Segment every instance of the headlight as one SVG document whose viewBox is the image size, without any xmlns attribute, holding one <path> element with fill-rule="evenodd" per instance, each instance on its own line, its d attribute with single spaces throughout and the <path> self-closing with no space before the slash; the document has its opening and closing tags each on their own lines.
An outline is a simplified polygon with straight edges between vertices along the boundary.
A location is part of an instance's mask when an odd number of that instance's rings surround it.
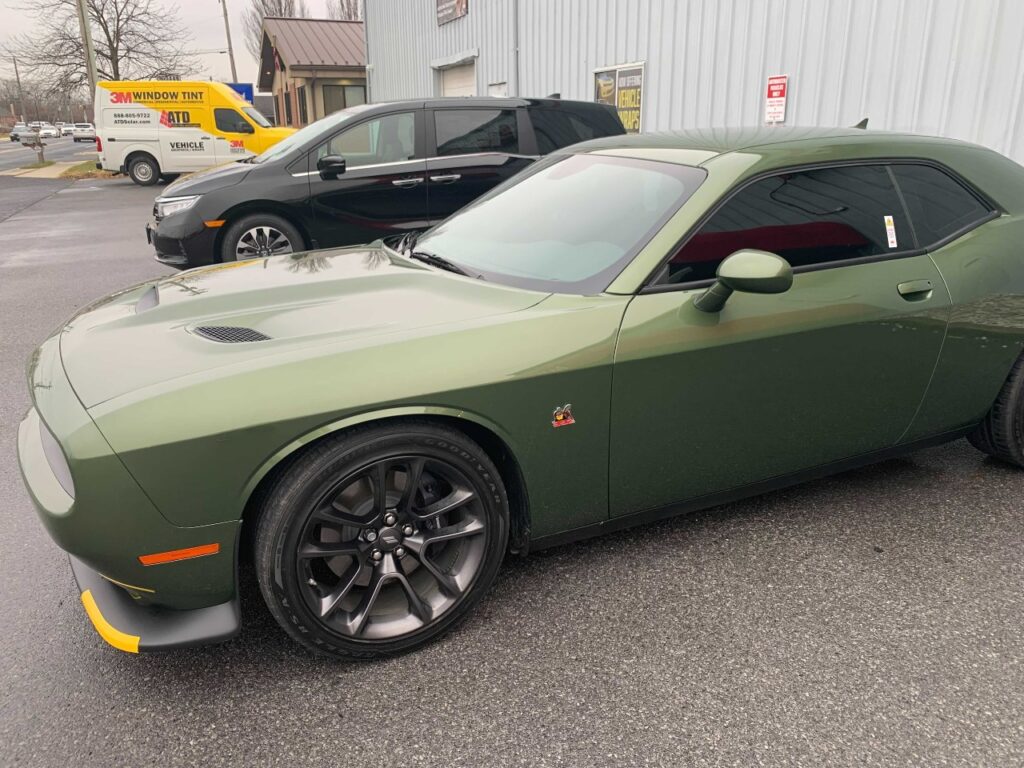
<svg viewBox="0 0 1024 768">
<path fill-rule="evenodd" d="M 75 495 L 75 490 L 69 466 L 59 443 L 46 427 L 40 417 L 39 422 L 39 431 L 44 454 L 54 475 L 67 494 L 73 499 Z"/>
<path fill-rule="evenodd" d="M 162 198 L 158 197 L 156 200 L 156 217 L 163 218 L 172 214 L 187 210 L 194 206 L 200 197 L 199 195 L 193 195 L 191 196 L 186 196 Z"/>
</svg>

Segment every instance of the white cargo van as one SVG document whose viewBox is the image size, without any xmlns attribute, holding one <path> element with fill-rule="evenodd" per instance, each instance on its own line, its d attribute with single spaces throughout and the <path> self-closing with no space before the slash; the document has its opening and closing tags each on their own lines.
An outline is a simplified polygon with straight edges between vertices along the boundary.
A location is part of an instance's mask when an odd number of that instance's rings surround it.
<svg viewBox="0 0 1024 768">
<path fill-rule="evenodd" d="M 199 81 L 104 81 L 96 84 L 95 109 L 98 167 L 127 174 L 139 185 L 153 185 L 160 177 L 195 171 L 262 152 L 291 133 L 294 129 L 273 127 L 256 109 L 225 83 Z"/>
</svg>

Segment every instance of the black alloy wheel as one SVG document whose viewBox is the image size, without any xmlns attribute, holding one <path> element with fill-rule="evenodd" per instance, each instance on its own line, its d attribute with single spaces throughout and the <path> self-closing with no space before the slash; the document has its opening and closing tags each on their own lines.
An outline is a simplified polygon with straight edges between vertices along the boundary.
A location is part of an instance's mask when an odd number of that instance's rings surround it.
<svg viewBox="0 0 1024 768">
<path fill-rule="evenodd" d="M 268 498 L 257 534 L 257 568 L 270 611 L 293 637 L 313 648 L 342 656 L 370 657 L 409 650 L 446 631 L 469 612 L 493 581 L 506 546 L 508 526 L 507 500 L 497 472 L 483 451 L 459 432 L 419 423 L 410 430 L 366 430 L 321 447 L 300 461 Z"/>
</svg>

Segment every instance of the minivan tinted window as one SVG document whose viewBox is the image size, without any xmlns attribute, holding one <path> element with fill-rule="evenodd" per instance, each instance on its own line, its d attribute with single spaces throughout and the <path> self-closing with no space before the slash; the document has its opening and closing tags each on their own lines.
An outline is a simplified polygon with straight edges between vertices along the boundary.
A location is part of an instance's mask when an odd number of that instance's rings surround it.
<svg viewBox="0 0 1024 768">
<path fill-rule="evenodd" d="M 759 180 L 740 189 L 680 249 L 670 261 L 662 282 L 680 283 L 713 279 L 721 261 L 735 251 L 746 248 L 759 249 L 778 254 L 796 268 L 911 250 L 916 246 L 902 206 L 885 165 L 863 165 L 784 173 Z"/>
<path fill-rule="evenodd" d="M 603 126 L 604 130 L 600 130 L 580 117 L 568 111 L 556 109 L 539 108 L 529 110 L 540 154 L 547 154 L 561 148 L 590 139 L 610 135 L 615 132 L 607 130 L 608 126 Z"/>
<path fill-rule="evenodd" d="M 913 164 L 893 164 L 892 169 L 907 205 L 920 245 L 925 248 L 990 215 L 990 209 L 960 183 L 943 171 L 933 166 Z"/>
<path fill-rule="evenodd" d="M 444 109 L 435 111 L 435 126 L 437 155 L 441 156 L 487 152 L 519 153 L 519 141 L 516 110 L 469 109 L 465 110 Z"/>
</svg>

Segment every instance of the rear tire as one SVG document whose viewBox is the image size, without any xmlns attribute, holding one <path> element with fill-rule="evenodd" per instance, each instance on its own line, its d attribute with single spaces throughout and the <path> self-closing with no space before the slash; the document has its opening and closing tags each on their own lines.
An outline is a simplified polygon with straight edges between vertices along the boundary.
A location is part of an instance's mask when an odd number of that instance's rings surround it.
<svg viewBox="0 0 1024 768">
<path fill-rule="evenodd" d="M 128 166 L 128 174 L 133 182 L 141 186 L 151 186 L 155 184 L 159 178 L 160 173 L 158 164 L 153 158 L 147 155 L 139 155 L 132 159 Z"/>
<path fill-rule="evenodd" d="M 267 493 L 261 506 L 255 541 L 255 566 L 262 594 L 272 615 L 293 639 L 316 652 L 343 658 L 374 658 L 409 651 L 438 638 L 465 619 L 493 584 L 508 543 L 509 516 L 507 495 L 497 470 L 481 447 L 456 430 L 424 422 L 403 422 L 388 426 L 360 428 L 316 445 L 298 458 Z"/>
<path fill-rule="evenodd" d="M 1017 360 L 988 413 L 975 430 L 968 435 L 968 441 L 978 450 L 1004 462 L 1020 467 L 1024 467 L 1024 356 Z"/>
</svg>

